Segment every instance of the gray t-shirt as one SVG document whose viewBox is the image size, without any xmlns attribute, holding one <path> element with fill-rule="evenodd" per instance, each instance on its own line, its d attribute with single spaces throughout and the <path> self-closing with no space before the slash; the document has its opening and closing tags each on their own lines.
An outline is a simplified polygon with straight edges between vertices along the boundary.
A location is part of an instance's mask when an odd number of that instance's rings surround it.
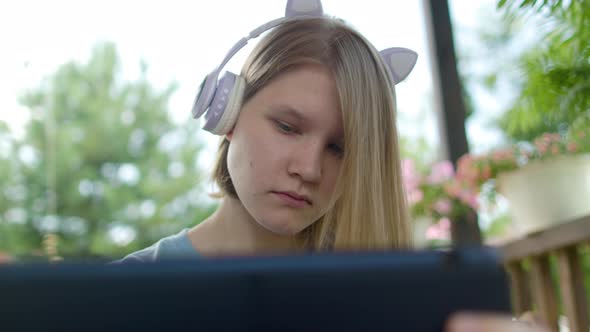
<svg viewBox="0 0 590 332">
<path fill-rule="evenodd" d="M 112 263 L 140 263 L 155 262 L 170 259 L 182 259 L 199 258 L 200 256 L 192 245 L 187 233 L 188 233 L 188 229 L 185 228 L 178 233 L 161 239 L 159 241 L 148 247 L 130 254 L 121 259 Z"/>
</svg>

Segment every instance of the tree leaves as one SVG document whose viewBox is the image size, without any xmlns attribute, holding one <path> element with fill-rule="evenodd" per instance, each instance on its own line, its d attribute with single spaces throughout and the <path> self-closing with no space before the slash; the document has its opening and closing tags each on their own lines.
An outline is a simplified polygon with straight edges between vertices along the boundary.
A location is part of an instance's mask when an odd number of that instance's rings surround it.
<svg viewBox="0 0 590 332">
<path fill-rule="evenodd" d="M 11 173 L 0 172 L 0 177 L 4 183 L 24 186 L 27 190 L 25 197 L 0 206 L 0 217 L 15 211 L 24 213 L 24 221 L 5 223 L 2 232 L 9 232 L 12 241 L 0 241 L 0 249 L 31 257 L 42 252 L 41 240 L 44 234 L 57 233 L 59 254 L 66 257 L 119 257 L 131 251 L 146 247 L 162 237 L 199 222 L 212 211 L 213 205 L 201 195 L 203 175 L 196 165 L 202 145 L 195 134 L 196 124 L 175 125 L 168 116 L 168 101 L 177 87 L 173 82 L 162 91 L 156 90 L 147 79 L 148 66 L 143 63 L 140 77 L 133 81 L 123 79 L 115 44 L 97 44 L 88 63 L 69 62 L 61 66 L 37 88 L 27 91 L 19 100 L 32 113 L 25 137 L 14 142 L 14 149 L 36 151 L 39 160 L 37 164 L 28 165 L 21 160 L 0 160 L 0 170 L 11 162 L 15 164 Z M 177 140 L 166 149 L 160 148 L 171 136 Z"/>
<path fill-rule="evenodd" d="M 502 129 L 514 140 L 530 140 L 544 132 L 563 132 L 572 123 L 587 113 L 590 107 L 590 1 L 586 0 L 565 2 L 563 1 L 498 1 L 498 7 L 522 16 L 527 14 L 527 10 L 532 9 L 546 16 L 553 29 L 546 34 L 541 43 L 523 53 L 520 58 L 519 65 L 521 74 L 519 80 L 520 93 L 513 104 L 499 122 Z M 519 10 L 515 10 L 514 6 L 518 3 Z"/>
</svg>

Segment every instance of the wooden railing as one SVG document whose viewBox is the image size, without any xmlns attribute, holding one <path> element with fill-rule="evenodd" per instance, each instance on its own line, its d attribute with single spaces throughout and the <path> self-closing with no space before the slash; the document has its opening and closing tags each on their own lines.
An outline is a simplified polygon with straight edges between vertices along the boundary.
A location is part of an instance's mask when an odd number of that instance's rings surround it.
<svg viewBox="0 0 590 332">
<path fill-rule="evenodd" d="M 570 222 L 562 223 L 553 227 L 506 244 L 501 246 L 504 262 L 511 279 L 513 308 L 517 316 L 528 311 L 533 311 L 554 330 L 558 331 L 558 320 L 560 315 L 567 317 L 569 330 L 573 332 L 588 332 L 590 327 L 588 310 L 589 306 L 584 283 L 584 271 L 582 265 L 582 254 L 590 243 L 590 215 Z"/>
</svg>

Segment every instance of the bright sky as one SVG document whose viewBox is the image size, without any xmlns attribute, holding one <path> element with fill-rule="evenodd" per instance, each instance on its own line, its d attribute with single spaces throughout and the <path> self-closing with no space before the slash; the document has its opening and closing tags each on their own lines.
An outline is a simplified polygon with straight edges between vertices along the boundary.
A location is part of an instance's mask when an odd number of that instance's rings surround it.
<svg viewBox="0 0 590 332">
<path fill-rule="evenodd" d="M 170 110 L 175 121 L 190 121 L 190 111 L 196 90 L 203 77 L 216 66 L 234 43 L 253 29 L 270 20 L 283 16 L 286 1 L 272 0 L 257 0 L 245 1 L 233 0 L 195 1 L 163 0 L 159 1 L 117 0 L 90 1 L 61 0 L 45 1 L 24 0 L 0 3 L 0 40 L 3 44 L 0 55 L 0 120 L 6 120 L 17 134 L 22 133 L 25 110 L 17 104 L 16 98 L 24 89 L 36 86 L 42 78 L 54 72 L 59 65 L 71 60 L 86 61 L 93 45 L 100 41 L 114 41 L 122 58 L 124 76 L 132 79 L 138 75 L 140 58 L 149 64 L 148 79 L 159 88 L 175 80 L 180 86 L 171 99 Z M 359 30 L 379 49 L 395 46 L 411 48 L 419 53 L 418 63 L 409 78 L 397 87 L 398 105 L 405 119 L 401 126 L 401 132 L 414 136 L 426 133 L 431 142 L 437 142 L 436 121 L 432 114 L 424 121 L 418 119 L 420 112 L 429 107 L 432 86 L 427 41 L 421 0 L 366 0 L 360 1 L 322 0 L 324 11 L 330 15 L 343 18 Z M 476 26 L 478 9 L 484 5 L 489 8 L 496 0 L 452 0 L 451 4 L 456 28 Z M 469 124 L 468 133 L 476 147 L 487 147 L 498 140 L 497 133 L 484 129 L 482 123 L 476 120 Z M 250 45 L 231 61 L 229 69 L 238 74 Z M 489 108 L 500 107 L 483 96 L 478 96 L 478 102 Z M 217 138 L 202 132 L 204 139 L 216 142 Z M 217 146 L 211 143 L 211 151 Z"/>
</svg>

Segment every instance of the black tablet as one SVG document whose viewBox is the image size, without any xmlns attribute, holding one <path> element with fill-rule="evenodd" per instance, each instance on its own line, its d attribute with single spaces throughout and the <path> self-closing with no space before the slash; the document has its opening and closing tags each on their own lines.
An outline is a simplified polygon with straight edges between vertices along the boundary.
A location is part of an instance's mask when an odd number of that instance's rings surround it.
<svg viewBox="0 0 590 332">
<path fill-rule="evenodd" d="M 0 331 L 148 331 L 336 331 L 340 332 L 381 331 L 441 331 L 448 314 L 461 310 L 511 313 L 507 277 L 494 250 L 485 248 L 448 251 L 385 252 L 322 254 L 272 257 L 209 259 L 152 263 L 120 264 L 78 263 L 5 265 L 0 267 Z"/>
</svg>

